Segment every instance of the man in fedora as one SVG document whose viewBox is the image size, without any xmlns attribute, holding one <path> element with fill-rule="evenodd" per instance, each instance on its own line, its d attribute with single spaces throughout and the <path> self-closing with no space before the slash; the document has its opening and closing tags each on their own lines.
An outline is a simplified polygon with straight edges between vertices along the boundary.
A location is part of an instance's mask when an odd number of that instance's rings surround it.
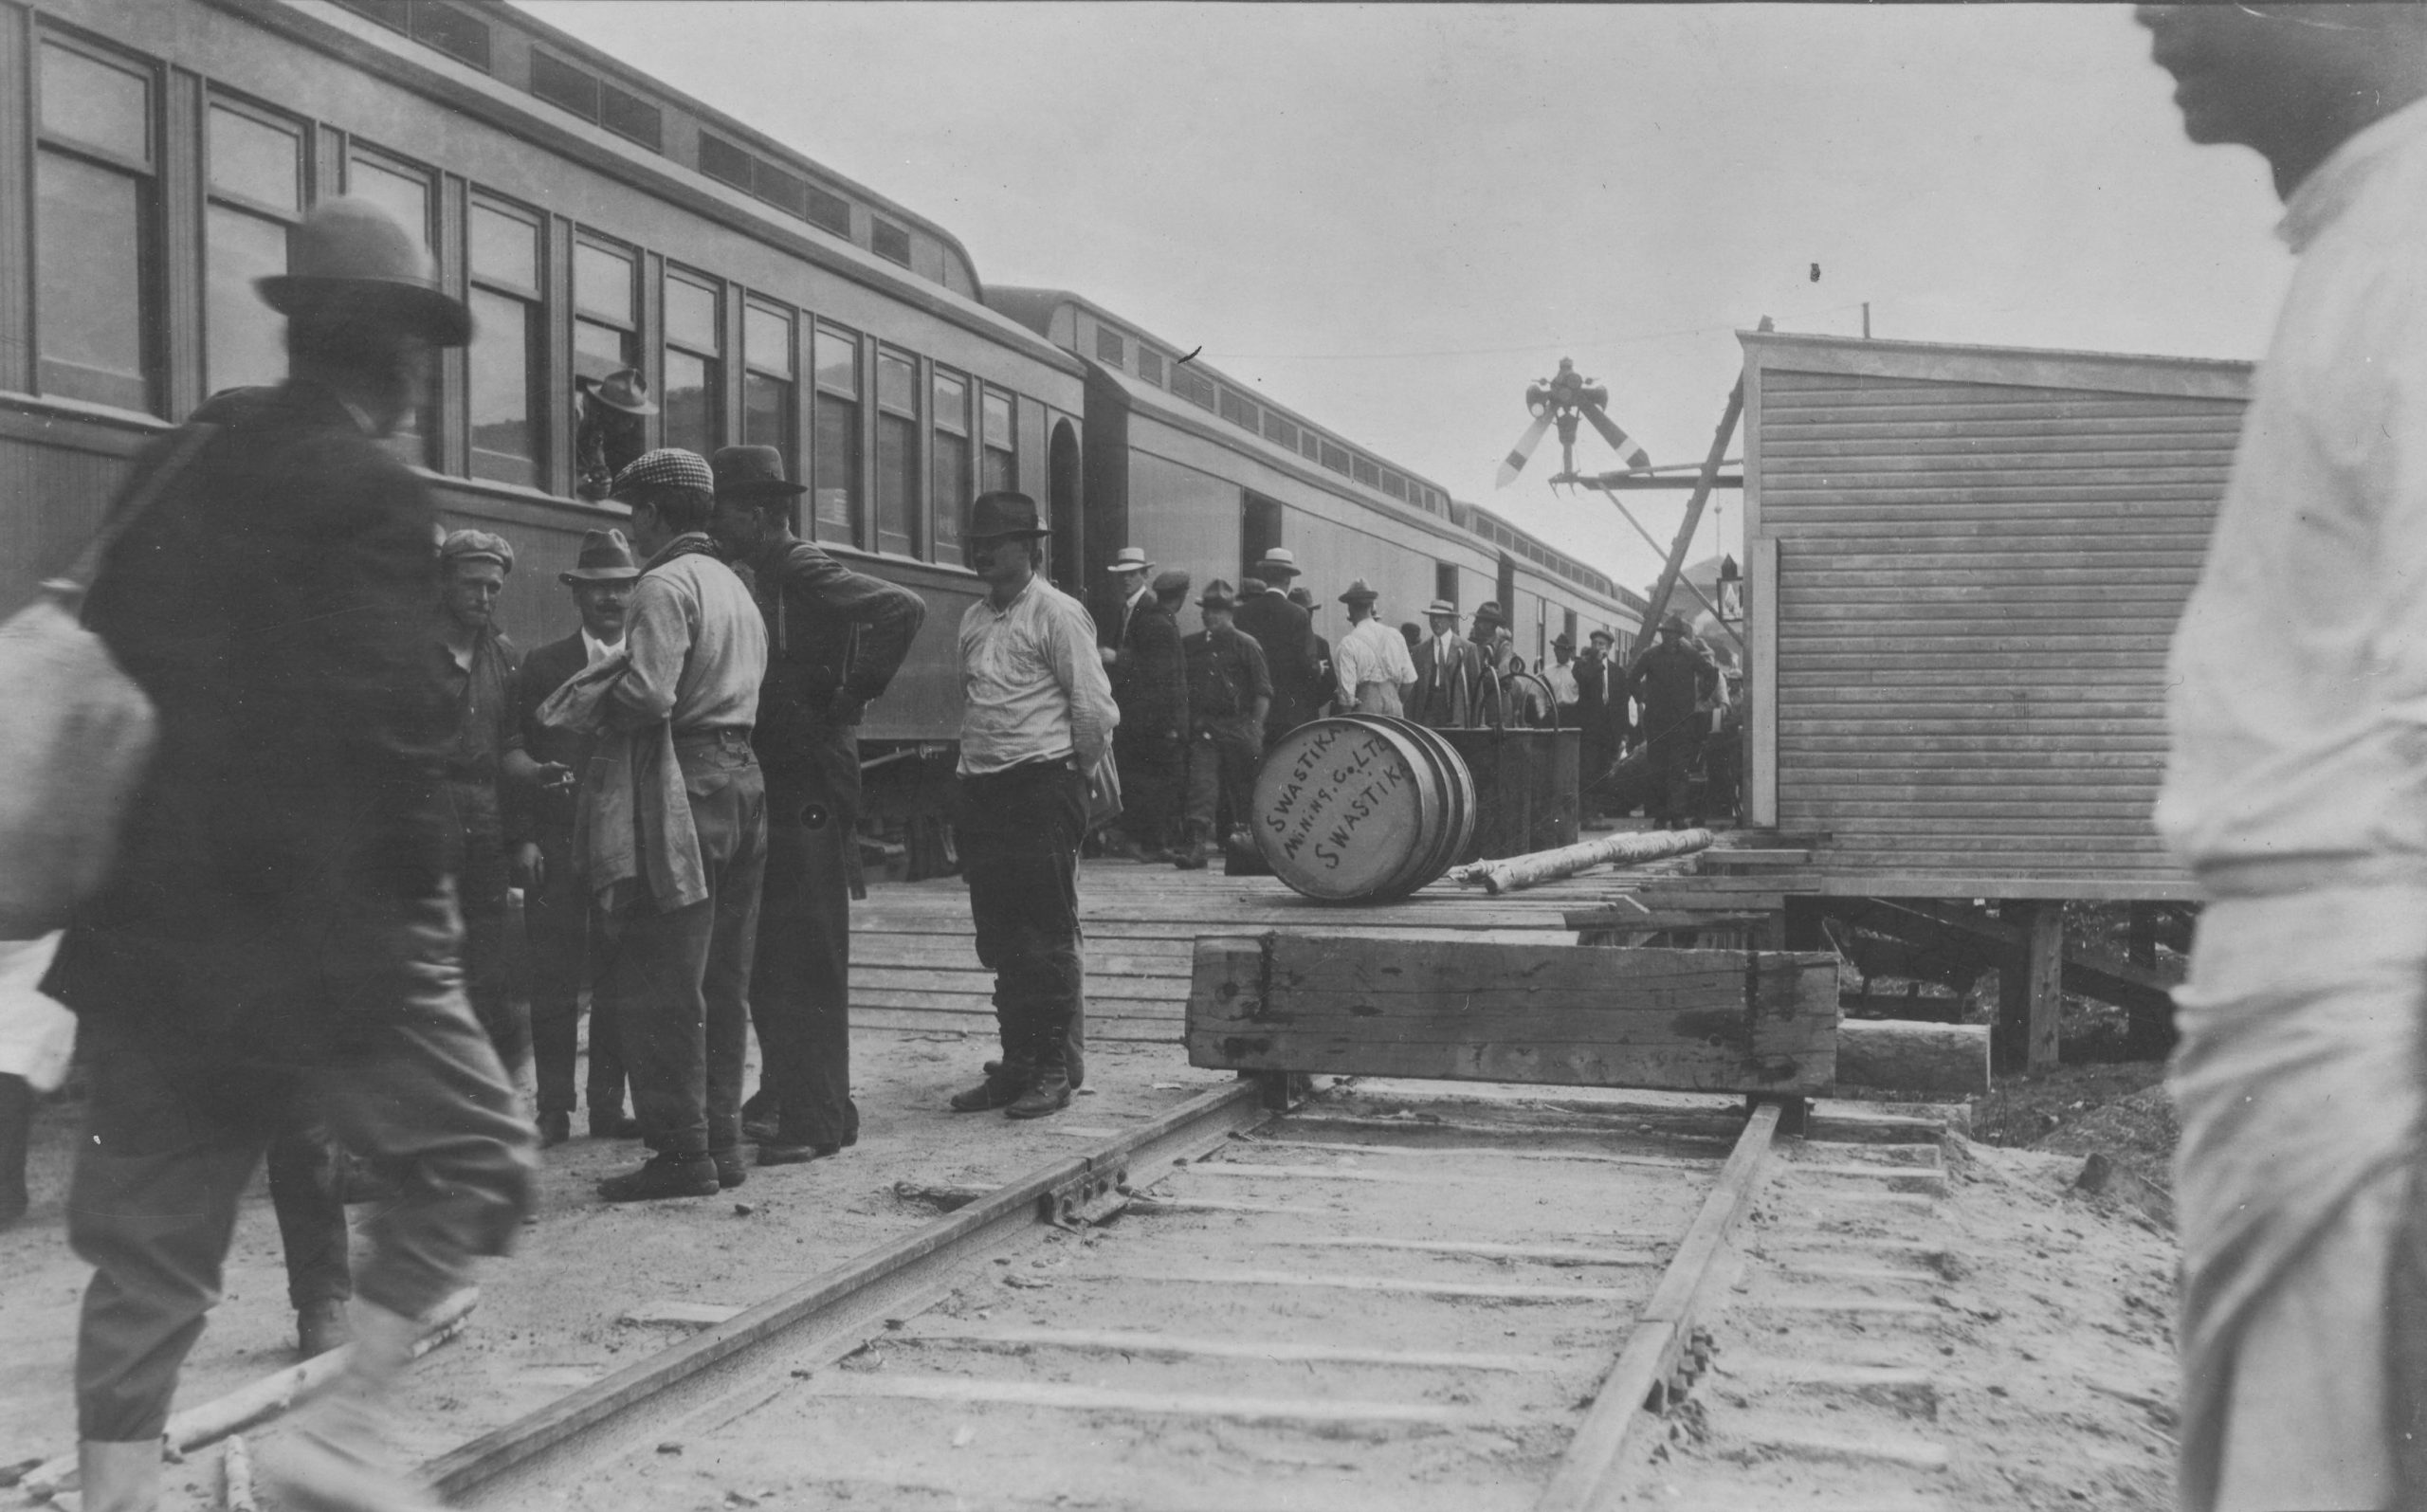
<svg viewBox="0 0 2427 1512">
<path fill-rule="evenodd" d="M 1358 714 L 1403 717 L 1405 696 L 1417 678 L 1402 636 L 1378 621 L 1376 610 L 1378 595 L 1364 578 L 1355 579 L 1340 597 L 1352 624 L 1336 649 L 1339 706 Z"/>
<path fill-rule="evenodd" d="M 1477 651 L 1482 674 L 1478 683 L 1472 719 L 1477 726 L 1496 726 L 1504 722 L 1504 710 L 1510 707 L 1505 689 L 1515 653 L 1512 638 L 1505 628 L 1505 613 L 1499 603 L 1488 600 L 1479 606 L 1471 620 L 1469 640 Z"/>
<path fill-rule="evenodd" d="M 767 847 L 765 782 L 751 743 L 768 658 L 765 626 L 748 589 L 720 556 L 708 530 L 715 508 L 715 480 L 704 458 L 678 447 L 648 451 L 616 477 L 612 498 L 630 506 L 633 548 L 646 561 L 627 610 L 626 665 L 606 689 L 602 758 L 618 755 L 606 741 L 628 743 L 631 812 L 611 831 L 608 805 L 594 802 L 583 844 L 593 900 L 606 888 L 600 990 L 616 1015 L 616 1035 L 651 1159 L 598 1185 L 606 1201 L 637 1201 L 706 1195 L 743 1183 L 739 1110 L 749 1032 L 748 1006 Z"/>
<path fill-rule="evenodd" d="M 1308 610 L 1289 600 L 1286 590 L 1300 572 L 1291 550 L 1274 546 L 1256 566 L 1256 575 L 1266 586 L 1254 593 L 1242 592 L 1235 603 L 1234 628 L 1256 641 L 1264 655 L 1271 684 L 1271 699 L 1262 743 L 1265 747 L 1317 714 L 1324 696 L 1314 643 L 1315 637 Z"/>
<path fill-rule="evenodd" d="M 761 1090 L 745 1110 L 745 1134 L 757 1141 L 759 1165 L 800 1164 L 857 1141 L 859 1116 L 849 1095 L 849 901 L 857 890 L 856 836 L 861 792 L 857 727 L 867 705 L 885 693 L 923 623 L 925 603 L 906 589 L 849 569 L 794 533 L 793 518 L 804 486 L 787 480 L 776 447 L 739 445 L 721 448 L 710 459 L 718 503 L 712 529 L 721 549 L 745 570 L 766 630 L 768 658 L 752 741 L 766 781 L 769 840 L 749 1006 L 761 1048 Z"/>
<path fill-rule="evenodd" d="M 512 545 L 491 532 L 465 528 L 447 533 L 440 545 L 439 678 L 447 694 L 456 723 L 447 756 L 447 789 L 453 826 L 453 865 L 465 933 L 463 962 L 465 993 L 511 1075 L 519 1072 L 529 1049 L 529 1024 L 508 982 L 507 936 L 510 914 L 507 849 L 524 840 L 521 806 L 500 792 L 500 762 L 515 729 L 511 692 L 520 652 L 494 624 L 495 607 L 516 561 Z"/>
<path fill-rule="evenodd" d="M 454 966 L 462 928 L 446 869 L 445 761 L 454 725 L 429 644 L 436 513 L 425 483 L 379 445 L 421 400 L 434 348 L 465 344 L 471 323 L 415 237 L 368 200 L 323 201 L 292 232 L 288 273 L 261 281 L 263 299 L 286 319 L 287 382 L 212 400 L 183 437 L 166 438 L 137 463 L 138 477 L 180 460 L 162 491 L 107 554 L 83 617 L 155 706 L 158 738 L 107 885 L 70 926 L 45 990 L 76 1011 L 90 1089 L 68 1208 L 70 1243 L 97 1268 L 81 1317 L 76 1378 L 83 1506 L 148 1512 L 159 1497 L 161 1440 L 181 1364 L 217 1297 L 236 1211 L 265 1143 L 301 1109 L 398 1180 L 366 1223 L 373 1253 L 357 1274 L 353 1353 L 262 1457 L 282 1507 L 396 1511 L 434 1505 L 381 1467 L 380 1423 L 427 1311 L 467 1281 L 473 1256 L 503 1253 L 530 1202 L 533 1135 Z"/>
<path fill-rule="evenodd" d="M 512 862 L 525 894 L 524 918 L 531 962 L 530 1011 L 539 1130 L 543 1148 L 570 1138 L 582 995 L 593 985 L 590 899 L 579 879 L 575 849 L 576 805 L 593 740 L 580 732 L 543 724 L 537 715 L 541 703 L 575 675 L 602 662 L 623 645 L 628 604 L 639 571 L 621 530 L 598 529 L 585 533 L 575 567 L 558 574 L 575 605 L 580 623 L 573 633 L 534 649 L 523 659 L 515 683 L 513 726 L 499 766 L 526 819 Z M 625 1075 L 611 1011 L 593 1012 L 586 1084 L 590 1135 L 600 1139 L 635 1137 L 639 1126 L 624 1113 Z"/>
<path fill-rule="evenodd" d="M 1436 730 L 1469 726 L 1484 678 L 1481 653 L 1471 641 L 1457 636 L 1458 610 L 1447 599 L 1435 599 L 1426 609 L 1430 633 L 1416 645 L 1411 658 L 1415 687 L 1407 703 L 1407 717 Z"/>
<path fill-rule="evenodd" d="M 1579 768 L 1581 788 L 1589 795 L 1615 760 L 1627 727 L 1624 670 L 1612 665 L 1615 637 L 1607 628 L 1595 628 L 1588 635 L 1588 648 L 1575 663 L 1574 675 L 1578 694 L 1575 722 L 1579 731 Z M 1597 801 L 1588 795 L 1588 805 Z"/>
<path fill-rule="evenodd" d="M 965 610 L 958 634 L 964 697 L 955 830 L 970 895 L 978 959 L 993 972 L 1002 1053 L 980 1084 L 950 1100 L 957 1112 L 1000 1108 L 1011 1118 L 1045 1117 L 1068 1106 L 1077 1075 L 1084 972 L 1078 938 L 1076 863 L 1089 811 L 1090 774 L 1104 763 L 1120 719 L 1085 608 L 1041 576 L 1046 530 L 1029 495 L 993 490 L 975 499 L 965 549 L 969 564 L 987 583 L 988 592 Z"/>
<path fill-rule="evenodd" d="M 1655 798 L 1647 811 L 1662 829 L 1685 828 L 1690 797 L 1690 773 L 1707 727 L 1704 703 L 1719 687 L 1720 675 L 1715 663 L 1697 642 L 1689 639 L 1683 615 L 1671 613 L 1659 625 L 1658 643 L 1641 656 L 1627 681 L 1626 691 L 1641 704 L 1643 734 L 1648 744 Z"/>
<path fill-rule="evenodd" d="M 1218 578 L 1210 581 L 1198 602 L 1203 628 L 1182 643 L 1189 673 L 1189 711 L 1192 728 L 1188 757 L 1184 847 L 1173 863 L 1180 870 L 1201 869 L 1207 865 L 1209 846 L 1225 812 L 1233 832 L 1250 826 L 1252 790 L 1273 694 L 1267 657 L 1256 641 L 1236 628 L 1231 586 Z"/>
<path fill-rule="evenodd" d="M 1122 547 L 1106 569 L 1108 589 L 1100 601 L 1101 612 L 1095 614 L 1099 644 L 1104 648 L 1105 665 L 1110 668 L 1126 634 L 1128 618 L 1149 599 L 1149 581 L 1156 566 L 1141 548 L 1134 545 Z"/>
<path fill-rule="evenodd" d="M 1295 584 L 1288 589 L 1286 595 L 1290 603 L 1306 611 L 1310 622 L 1310 648 L 1316 673 L 1312 707 L 1308 719 L 1321 717 L 1331 712 L 1335 678 L 1333 643 L 1311 626 L 1319 620 L 1319 610 L 1311 589 L 1303 584 Z"/>
<path fill-rule="evenodd" d="M 658 412 L 644 376 L 635 370 L 623 367 L 596 379 L 575 376 L 578 414 L 575 446 L 578 497 L 598 501 L 607 498 L 616 474 L 647 449 L 646 417 Z"/>
<path fill-rule="evenodd" d="M 1124 804 L 1119 829 L 1106 836 L 1106 846 L 1115 853 L 1146 863 L 1165 860 L 1171 820 L 1184 769 L 1186 743 L 1186 672 L 1177 622 L 1147 577 L 1155 565 L 1135 546 L 1122 548 L 1109 570 L 1115 578 L 1117 625 L 1103 652 L 1121 720 L 1114 741 Z"/>
</svg>

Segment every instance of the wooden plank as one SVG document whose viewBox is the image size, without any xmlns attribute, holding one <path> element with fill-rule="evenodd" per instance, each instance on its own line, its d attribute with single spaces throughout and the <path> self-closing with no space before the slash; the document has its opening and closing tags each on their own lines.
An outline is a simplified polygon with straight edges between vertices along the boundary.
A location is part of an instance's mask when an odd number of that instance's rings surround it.
<svg viewBox="0 0 2427 1512">
<path fill-rule="evenodd" d="M 1280 1287 L 1461 1298 L 1523 1303 L 1598 1302 L 1624 1300 L 1631 1293 L 1615 1287 L 1522 1283 L 1479 1283 L 1443 1279 L 1379 1277 L 1334 1271 L 1307 1272 L 1208 1266 L 1158 1266 L 1134 1269 L 1115 1266 L 1074 1268 L 1055 1272 L 1056 1280 L 1150 1283 L 1159 1286 L 1181 1284 L 1263 1288 Z"/>
<path fill-rule="evenodd" d="M 2021 959 L 2000 970 L 2000 999 L 1995 1047 L 1997 1064 L 2006 1070 L 2032 1072 L 2052 1068 L 2058 1063 L 2063 943 L 2061 902 L 2033 899 L 2012 906 L 2021 937 Z"/>
<path fill-rule="evenodd" d="M 1352 1073 L 1565 1084 L 1795 1092 L 1815 1089 L 1834 1081 L 1837 983 L 1834 955 L 1454 943 L 1382 944 L 1277 934 L 1200 940 L 1185 1030 L 1192 1065 L 1213 1068 Z"/>
<path fill-rule="evenodd" d="M 1990 1027 L 1894 1021 L 1845 1019 L 1838 1028 L 1838 1077 L 1840 1084 L 1961 1097 L 1985 1093 L 1990 1089 Z"/>
<path fill-rule="evenodd" d="M 1410 1369 L 1475 1370 L 1505 1373 L 1528 1373 L 1557 1368 L 1546 1357 L 1447 1351 L 1413 1351 L 1363 1348 L 1294 1340 L 1200 1338 L 1141 1330 L 1079 1330 L 1030 1327 L 976 1327 L 947 1325 L 888 1335 L 888 1344 L 920 1346 L 934 1344 L 1022 1351 L 1042 1348 L 1173 1359 L 1213 1358 L 1282 1363 L 1340 1363 Z"/>
<path fill-rule="evenodd" d="M 1763 427 L 1763 458 L 1775 447 L 1792 452 L 1817 446 L 1849 444 L 1875 453 L 1880 444 L 1961 444 L 1974 440 L 2016 444 L 2050 435 L 2051 427 L 2043 420 L 1993 410 L 1991 415 L 1973 417 L 1896 418 L 1865 416 L 1827 420 L 1797 419 L 1793 424 Z M 2065 439 L 2089 446 L 2105 437 L 2127 446 L 2176 437 L 2182 446 L 2211 437 L 2238 438 L 2239 417 L 2181 413 L 2176 414 L 2075 416 L 2064 421 Z M 2216 444 L 2231 446 L 2231 438 Z"/>
<path fill-rule="evenodd" d="M 1895 458 L 2014 459 L 2020 461 L 2079 459 L 2082 465 L 2096 465 L 2111 458 L 2154 458 L 2168 465 L 2195 465 L 2220 456 L 2229 459 L 2238 440 L 2236 428 L 2115 430 L 2053 433 L 2025 428 L 1986 435 L 1965 428 L 1930 427 L 1925 434 L 1889 433 L 1874 437 L 1830 440 L 1808 439 L 1799 429 L 1774 432 L 1763 451 L 1762 467 L 1765 477 L 1781 465 L 1841 458 L 1855 461 L 1879 458 L 1885 453 Z M 1892 450 L 1877 445 L 1880 440 L 1893 441 Z"/>
<path fill-rule="evenodd" d="M 922 1376 L 887 1373 L 822 1373 L 800 1388 L 816 1395 L 993 1405 L 1131 1415 L 1193 1417 L 1286 1427 L 1424 1424 L 1441 1426 L 1481 1425 L 1488 1416 L 1474 1409 L 1400 1403 L 1346 1401 L 1336 1397 L 1297 1399 L 1141 1392 L 1130 1387 L 1115 1389 L 1021 1379 L 984 1379 L 957 1375 Z"/>
<path fill-rule="evenodd" d="M 1622 1458 L 1631 1434 L 1642 1413 L 1665 1409 L 1668 1384 L 1678 1364 L 1726 1242 L 1757 1193 L 1782 1111 L 1777 1103 L 1757 1107 L 1649 1303 L 1642 1310 L 1536 1506 L 1536 1512 L 1581 1512 L 1599 1503 L 1601 1490 Z"/>
</svg>

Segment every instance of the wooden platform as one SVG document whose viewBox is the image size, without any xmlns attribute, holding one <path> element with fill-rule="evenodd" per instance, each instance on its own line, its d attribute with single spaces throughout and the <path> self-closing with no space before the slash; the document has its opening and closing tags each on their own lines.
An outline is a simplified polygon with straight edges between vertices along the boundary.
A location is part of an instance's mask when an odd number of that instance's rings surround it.
<svg viewBox="0 0 2427 1512">
<path fill-rule="evenodd" d="M 1217 867 L 1195 873 L 1123 861 L 1094 860 L 1082 865 L 1080 889 L 1086 963 L 1086 1003 L 1089 1039 L 1179 1043 L 1195 938 L 1274 928 L 1306 931 L 1336 930 L 1371 938 L 1499 938 L 1552 943 L 1575 943 L 1564 914 L 1610 902 L 1637 872 L 1601 872 L 1498 898 L 1440 882 L 1398 902 L 1372 906 L 1315 903 L 1270 878 L 1228 878 Z M 976 961 L 965 884 L 958 879 L 872 886 L 868 900 L 852 904 L 852 1017 L 856 1027 L 913 1032 L 995 1033 L 991 974 Z"/>
</svg>

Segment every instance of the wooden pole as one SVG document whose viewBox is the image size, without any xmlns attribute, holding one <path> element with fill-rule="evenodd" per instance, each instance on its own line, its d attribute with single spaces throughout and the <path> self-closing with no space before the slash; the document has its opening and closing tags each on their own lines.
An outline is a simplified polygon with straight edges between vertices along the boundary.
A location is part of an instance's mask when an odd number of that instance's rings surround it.
<svg viewBox="0 0 2427 1512">
<path fill-rule="evenodd" d="M 1451 867 L 1447 876 L 1464 885 L 1481 885 L 1492 896 L 1571 876 L 1605 864 L 1631 865 L 1679 856 L 1707 848 L 1716 837 L 1707 829 L 1622 832 L 1567 847 Z"/>
<path fill-rule="evenodd" d="M 1741 650 L 1744 646 L 1743 637 L 1728 623 L 1716 605 L 1691 581 L 1681 576 L 1677 584 L 1687 589 L 1710 613 L 1723 632 L 1735 641 Z M 1609 501 L 1650 545 L 1659 550 L 1657 541 L 1615 495 L 1604 481 L 1587 479 L 1588 483 L 1604 493 Z"/>
<path fill-rule="evenodd" d="M 2062 902 L 2056 899 L 2008 902 L 2001 911 L 2001 922 L 2010 918 L 2021 936 L 2019 951 L 2000 968 L 2000 1008 L 1994 1039 L 1995 1060 L 1999 1070 L 2032 1072 L 2051 1069 L 2058 1064 L 2064 959 Z"/>
<path fill-rule="evenodd" d="M 1743 408 L 1744 384 L 1741 376 L 1728 396 L 1722 418 L 1662 573 L 1648 602 L 1642 631 L 1649 640 L 1655 631 L 1683 569 L 1686 556 Z"/>
</svg>

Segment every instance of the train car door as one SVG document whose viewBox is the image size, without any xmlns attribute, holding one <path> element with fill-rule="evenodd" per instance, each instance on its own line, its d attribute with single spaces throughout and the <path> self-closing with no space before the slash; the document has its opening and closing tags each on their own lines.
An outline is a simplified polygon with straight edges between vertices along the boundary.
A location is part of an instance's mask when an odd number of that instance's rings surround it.
<svg viewBox="0 0 2427 1512">
<path fill-rule="evenodd" d="M 1049 440 L 1048 521 L 1050 531 L 1050 579 L 1067 592 L 1086 600 L 1083 551 L 1084 543 L 1081 518 L 1081 449 L 1071 422 L 1057 419 Z"/>
<path fill-rule="evenodd" d="M 1250 492 L 1246 494 L 1241 519 L 1241 576 L 1254 575 L 1255 567 L 1270 550 L 1285 544 L 1282 534 L 1282 506 L 1279 501 Z"/>
</svg>

